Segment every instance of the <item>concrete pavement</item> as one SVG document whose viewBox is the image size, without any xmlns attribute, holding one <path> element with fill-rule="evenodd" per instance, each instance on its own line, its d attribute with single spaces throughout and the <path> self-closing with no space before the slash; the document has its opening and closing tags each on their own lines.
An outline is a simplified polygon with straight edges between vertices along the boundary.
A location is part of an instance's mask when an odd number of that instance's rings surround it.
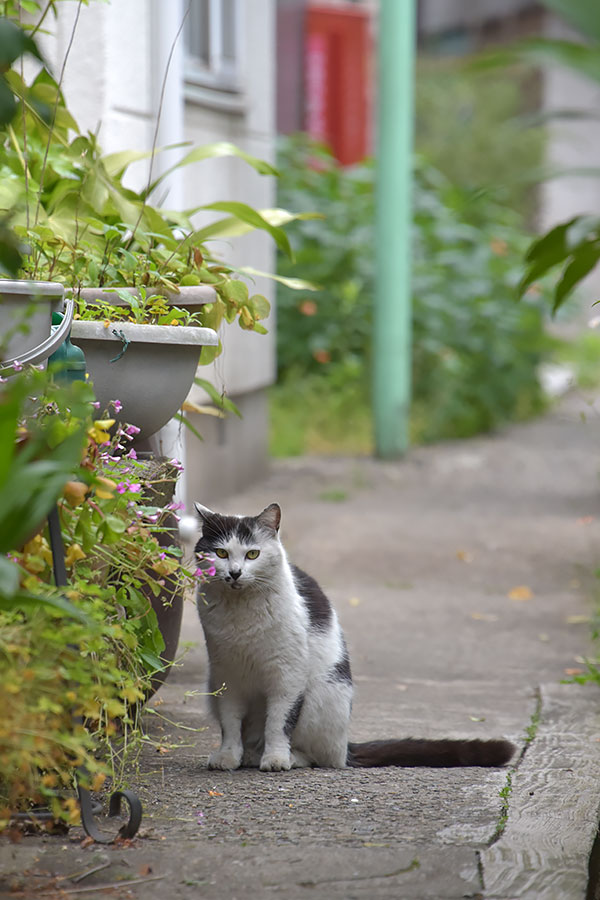
<svg viewBox="0 0 600 900">
<path fill-rule="evenodd" d="M 191 603 L 185 617 L 186 655 L 152 703 L 147 721 L 154 743 L 146 743 L 131 782 L 146 806 L 141 836 L 129 846 L 80 848 L 77 832 L 69 838 L 25 838 L 19 845 L 0 844 L 0 864 L 22 896 L 59 885 L 43 872 L 70 876 L 106 865 L 76 885 L 68 877 L 59 883 L 64 894 L 94 888 L 94 895 L 158 898 L 349 898 L 460 898 L 575 900 L 599 896 L 588 872 L 600 814 L 600 692 L 595 685 L 564 685 L 560 681 L 584 669 L 595 590 L 594 570 L 600 563 L 600 527 L 598 485 L 600 422 L 597 412 L 581 396 L 571 394 L 552 415 L 493 436 L 417 449 L 404 462 L 384 463 L 366 459 L 301 459 L 274 462 L 269 477 L 213 508 L 253 515 L 274 499 L 283 507 L 282 538 L 291 558 L 317 578 L 336 606 L 348 640 L 356 686 L 352 736 L 356 739 L 399 736 L 509 736 L 520 748 L 512 766 L 498 770 L 300 770 L 287 773 L 209 772 L 205 757 L 218 739 L 201 696 L 204 662 L 201 635 Z"/>
</svg>

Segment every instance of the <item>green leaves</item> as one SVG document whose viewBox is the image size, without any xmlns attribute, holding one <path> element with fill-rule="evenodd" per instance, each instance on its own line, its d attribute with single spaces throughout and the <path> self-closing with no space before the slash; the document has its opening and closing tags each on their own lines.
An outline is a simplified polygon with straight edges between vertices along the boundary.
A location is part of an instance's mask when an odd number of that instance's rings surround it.
<svg viewBox="0 0 600 900">
<path fill-rule="evenodd" d="M 242 414 L 234 402 L 223 393 L 218 392 L 216 388 L 209 382 L 205 379 L 196 377 L 193 382 L 207 393 L 211 400 L 218 409 L 224 412 L 230 412 L 241 418 Z"/>
<path fill-rule="evenodd" d="M 41 58 L 34 41 L 14 22 L 7 18 L 0 18 L 0 74 L 5 72 L 12 64 L 16 60 L 27 52 L 39 59 Z M 6 79 L 3 73 L 0 78 L 0 126 L 8 124 L 14 117 L 17 106 L 13 93 Z"/>
<path fill-rule="evenodd" d="M 289 241 L 283 229 L 272 224 L 256 210 L 244 203 L 237 201 L 220 201 L 200 207 L 201 209 L 222 211 L 229 213 L 239 220 L 249 225 L 253 228 L 263 230 L 269 233 L 273 238 L 278 247 L 291 259 L 293 255 Z"/>
<path fill-rule="evenodd" d="M 600 259 L 600 219 L 589 216 L 578 216 L 556 226 L 540 238 L 532 243 L 526 255 L 527 269 L 519 284 L 519 292 L 521 296 L 539 279 L 544 277 L 558 266 L 562 266 L 561 275 L 554 289 L 552 311 L 556 312 L 585 276 L 593 270 Z"/>
<path fill-rule="evenodd" d="M 20 376 L 4 387 L 0 396 L 0 499 L 0 554 L 22 545 L 43 523 L 51 507 L 78 466 L 86 438 L 85 430 L 90 401 L 93 397 L 91 390 L 83 381 L 64 390 L 49 387 L 50 409 L 55 408 L 58 415 L 52 412 L 32 419 L 19 445 L 20 421 L 30 395 L 47 391 L 45 377 L 41 372 L 27 378 Z"/>
<path fill-rule="evenodd" d="M 542 0 L 543 5 L 547 7 L 564 18 L 570 24 L 587 37 L 600 42 L 600 17 L 596 0 Z"/>
</svg>

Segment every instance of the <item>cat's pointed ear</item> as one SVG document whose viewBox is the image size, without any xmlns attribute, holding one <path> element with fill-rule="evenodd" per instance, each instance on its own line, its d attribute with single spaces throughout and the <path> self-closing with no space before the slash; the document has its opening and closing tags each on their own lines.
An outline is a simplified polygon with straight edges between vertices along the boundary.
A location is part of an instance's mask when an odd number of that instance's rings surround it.
<svg viewBox="0 0 600 900">
<path fill-rule="evenodd" d="M 277 532 L 279 529 L 281 518 L 281 509 L 277 503 L 270 503 L 255 519 L 262 525 Z"/>
<path fill-rule="evenodd" d="M 194 505 L 196 511 L 199 517 L 202 522 L 206 522 L 209 517 L 214 515 L 213 511 L 206 507 L 196 502 Z"/>
</svg>

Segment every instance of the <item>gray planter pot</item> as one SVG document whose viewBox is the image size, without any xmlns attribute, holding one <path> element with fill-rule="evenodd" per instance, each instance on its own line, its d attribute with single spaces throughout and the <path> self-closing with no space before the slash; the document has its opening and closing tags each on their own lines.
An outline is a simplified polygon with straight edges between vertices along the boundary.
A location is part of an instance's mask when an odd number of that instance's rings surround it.
<svg viewBox="0 0 600 900">
<path fill-rule="evenodd" d="M 8 367 L 15 363 L 26 364 L 44 364 L 47 359 L 60 345 L 68 334 L 73 312 L 73 302 L 68 300 L 65 308 L 63 284 L 51 282 L 0 280 L 0 353 L 1 365 Z M 64 312 L 63 322 L 60 327 L 52 331 L 52 312 Z"/>
<path fill-rule="evenodd" d="M 109 323 L 74 320 L 71 329 L 71 341 L 83 350 L 86 360 L 87 370 L 102 412 L 112 400 L 120 400 L 123 407 L 117 418 L 141 429 L 138 440 L 145 440 L 166 424 L 182 405 L 192 385 L 203 346 L 217 346 L 218 335 L 213 329 L 198 327 L 143 325 L 126 322 Z"/>
</svg>

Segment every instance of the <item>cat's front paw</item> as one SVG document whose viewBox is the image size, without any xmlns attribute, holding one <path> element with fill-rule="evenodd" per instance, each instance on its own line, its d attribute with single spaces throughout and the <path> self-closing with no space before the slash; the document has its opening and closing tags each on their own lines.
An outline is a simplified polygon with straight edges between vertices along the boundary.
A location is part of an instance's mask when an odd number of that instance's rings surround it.
<svg viewBox="0 0 600 900">
<path fill-rule="evenodd" d="M 241 754 L 228 749 L 221 749 L 210 754 L 208 761 L 208 769 L 231 770 L 239 768 L 241 763 Z"/>
<path fill-rule="evenodd" d="M 279 751 L 281 752 L 269 753 L 264 753 L 260 762 L 260 771 L 280 771 L 292 769 L 292 759 L 290 751 Z"/>
</svg>

